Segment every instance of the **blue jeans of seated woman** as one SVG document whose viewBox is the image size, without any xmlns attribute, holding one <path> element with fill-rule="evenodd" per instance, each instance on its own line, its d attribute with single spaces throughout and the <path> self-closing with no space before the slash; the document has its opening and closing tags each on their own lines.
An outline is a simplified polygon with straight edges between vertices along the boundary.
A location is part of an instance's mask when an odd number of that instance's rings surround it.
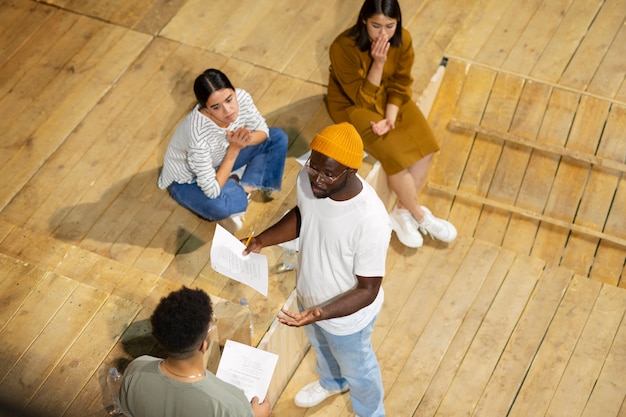
<svg viewBox="0 0 626 417">
<path fill-rule="evenodd" d="M 270 128 L 268 138 L 263 142 L 256 145 L 247 147 L 241 150 L 233 166 L 233 171 L 245 166 L 245 170 L 239 182 L 231 178 L 227 180 L 218 197 L 212 199 L 208 198 L 196 183 L 186 184 L 172 183 L 167 190 L 175 201 L 202 218 L 211 221 L 218 221 L 237 213 L 245 212 L 248 205 L 247 195 L 241 184 L 251 186 L 258 189 L 271 191 L 280 190 L 283 176 L 288 142 L 287 134 L 281 128 Z"/>
<path fill-rule="evenodd" d="M 354 413 L 358 416 L 379 417 L 385 416 L 383 401 L 384 393 L 379 365 L 371 343 L 371 335 L 376 318 L 374 318 L 365 328 L 354 334 L 339 336 L 329 333 L 315 323 L 304 326 L 305 331 L 310 342 L 316 353 L 316 369 L 320 377 L 320 383 L 323 388 L 330 390 L 340 390 L 348 386 L 350 390 L 350 397 Z"/>
</svg>

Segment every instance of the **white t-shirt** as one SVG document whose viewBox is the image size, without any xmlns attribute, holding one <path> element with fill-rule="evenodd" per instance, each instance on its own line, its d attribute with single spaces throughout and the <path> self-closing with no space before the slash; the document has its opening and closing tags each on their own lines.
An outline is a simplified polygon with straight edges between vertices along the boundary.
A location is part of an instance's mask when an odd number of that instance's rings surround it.
<svg viewBox="0 0 626 417">
<path fill-rule="evenodd" d="M 299 244 L 300 262 L 296 287 L 299 301 L 305 309 L 328 304 L 342 294 L 356 287 L 358 282 L 356 275 L 367 277 L 382 277 L 385 273 L 385 262 L 391 234 L 391 225 L 387 211 L 373 188 L 357 175 L 363 185 L 362 191 L 356 196 L 346 201 L 335 201 L 330 198 L 316 198 L 312 192 L 307 172 L 304 168 L 298 175 L 297 191 L 298 205 L 301 215 L 301 224 Z M 322 328 L 335 335 L 347 335 L 362 330 L 380 311 L 384 298 L 382 286 L 377 297 L 373 303 L 350 315 L 316 322 Z"/>
</svg>

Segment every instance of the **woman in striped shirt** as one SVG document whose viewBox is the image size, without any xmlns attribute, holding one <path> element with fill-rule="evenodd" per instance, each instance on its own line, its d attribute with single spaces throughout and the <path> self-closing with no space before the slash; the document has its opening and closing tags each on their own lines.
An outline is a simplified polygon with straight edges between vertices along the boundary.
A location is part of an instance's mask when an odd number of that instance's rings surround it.
<svg viewBox="0 0 626 417">
<path fill-rule="evenodd" d="M 159 188 L 166 189 L 177 202 L 202 218 L 213 222 L 232 217 L 237 228 L 241 227 L 241 216 L 247 210 L 249 194 L 256 189 L 265 193 L 280 190 L 286 155 L 288 138 L 281 128 L 268 128 L 265 120 L 255 106 L 249 93 L 233 86 L 225 74 L 216 69 L 208 69 L 196 78 L 193 89 L 198 102 L 177 127 L 168 146 L 158 184 Z"/>
</svg>

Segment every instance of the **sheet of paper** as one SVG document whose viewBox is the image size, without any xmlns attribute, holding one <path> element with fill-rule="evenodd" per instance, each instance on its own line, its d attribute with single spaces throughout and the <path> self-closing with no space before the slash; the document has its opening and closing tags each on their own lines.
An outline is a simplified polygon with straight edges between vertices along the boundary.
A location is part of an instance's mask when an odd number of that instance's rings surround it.
<svg viewBox="0 0 626 417">
<path fill-rule="evenodd" d="M 265 255 L 252 253 L 246 256 L 242 255 L 245 245 L 241 241 L 217 223 L 210 253 L 211 262 L 211 266 L 215 271 L 239 282 L 246 284 L 259 292 L 265 296 L 268 294 L 268 261 Z"/>
<path fill-rule="evenodd" d="M 256 395 L 261 403 L 265 399 L 269 385 L 277 363 L 278 355 L 244 344 L 230 340 L 227 340 L 225 344 L 221 359 L 217 369 L 216 376 L 224 381 L 236 386 L 244 392 L 249 401 Z"/>
</svg>

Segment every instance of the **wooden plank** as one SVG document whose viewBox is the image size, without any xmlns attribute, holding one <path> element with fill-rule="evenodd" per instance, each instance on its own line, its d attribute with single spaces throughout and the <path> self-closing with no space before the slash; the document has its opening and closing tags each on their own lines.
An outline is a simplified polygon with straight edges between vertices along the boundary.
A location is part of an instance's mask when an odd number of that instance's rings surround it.
<svg viewBox="0 0 626 417">
<path fill-rule="evenodd" d="M 44 269 L 53 269 L 63 258 L 69 246 L 47 236 L 42 236 L 38 234 L 22 228 L 14 228 L 10 233 L 0 244 L 0 250 L 2 253 L 27 262 L 30 262 Z"/>
<path fill-rule="evenodd" d="M 509 6 L 517 3 L 498 0 L 483 0 L 477 1 L 471 12 L 465 18 L 462 26 L 457 32 L 448 45 L 446 50 L 446 54 L 451 57 L 465 57 L 471 61 L 475 61 L 478 54 L 488 40 L 491 33 L 506 12 Z"/>
<path fill-rule="evenodd" d="M 557 30 L 565 17 L 574 0 L 567 1 L 544 1 L 540 4 L 514 45 L 510 48 L 508 48 L 509 54 L 502 63 L 501 68 L 506 71 L 519 73 L 528 75 Z"/>
<path fill-rule="evenodd" d="M 146 159 L 151 156 L 162 139 L 162 132 L 172 130 L 172 124 L 178 121 L 178 111 L 173 121 L 167 117 L 176 106 L 175 102 L 169 102 L 171 96 L 178 98 L 183 96 L 180 92 L 154 89 L 152 82 L 167 85 L 176 90 L 183 89 L 189 85 L 181 81 L 191 79 L 192 75 L 188 71 L 180 70 L 186 61 L 183 57 L 189 57 L 198 51 L 193 48 L 179 48 L 180 54 L 175 52 L 171 65 L 165 62 L 161 71 L 156 71 L 149 83 L 145 84 L 141 95 L 134 96 L 128 106 L 136 111 L 127 111 L 122 118 L 116 120 L 116 126 L 107 131 L 107 141 L 101 141 L 91 148 L 81 162 L 77 165 L 73 174 L 79 177 L 88 176 L 92 182 L 84 194 L 74 197 L 82 202 L 72 208 L 55 231 L 56 235 L 64 239 L 80 241 L 127 184 L 130 177 L 138 171 Z M 101 156 L 104 152 L 111 152 L 112 147 L 117 150 L 118 158 L 111 164 L 100 164 Z M 157 199 L 163 194 L 153 188 Z M 144 232 L 151 233 L 148 240 L 153 236 L 154 230 Z M 96 165 L 96 169 L 90 166 L 90 162 Z M 162 222 L 165 218 L 161 218 L 157 221 Z M 194 57 L 191 62 L 200 58 Z M 161 105 L 165 99 L 167 104 Z M 135 127 L 130 130 L 129 125 Z"/>
<path fill-rule="evenodd" d="M 492 267 L 488 272 L 477 294 L 467 312 L 443 358 L 427 389 L 414 414 L 420 416 L 431 416 L 435 414 L 441 403 L 442 399 L 448 391 L 461 362 L 473 340 L 477 331 L 484 319 L 492 302 L 501 286 L 503 281 L 511 268 L 516 256 L 514 252 L 500 249 Z"/>
<path fill-rule="evenodd" d="M 553 320 L 538 350 L 524 382 L 508 415 L 512 417 L 535 415 L 544 415 L 554 397 L 555 391 L 574 350 L 592 309 L 601 289 L 601 285 L 583 277 L 575 276 L 568 288 Z"/>
<path fill-rule="evenodd" d="M 625 78 L 621 86 L 615 96 L 615 100 L 623 103 L 626 102 L 626 78 Z"/>
<path fill-rule="evenodd" d="M 96 223 L 102 214 L 125 187 L 142 163 L 152 152 L 157 141 L 160 141 L 160 134 L 156 133 L 162 125 L 154 121 L 164 116 L 157 113 L 143 112 L 143 119 L 137 113 L 127 112 L 135 117 L 134 126 L 137 126 L 137 131 L 129 129 L 112 142 L 104 142 L 93 147 L 76 169 L 73 175 L 78 176 L 82 174 L 92 179 L 91 185 L 82 196 L 78 196 L 80 204 L 74 205 L 55 231 L 56 235 L 67 240 L 80 241 L 91 227 Z M 155 95 L 144 94 L 133 99 L 142 102 L 149 108 L 158 109 L 158 104 L 163 98 L 161 91 Z M 118 158 L 112 164 L 99 164 L 101 157 L 98 153 L 106 143 L 110 152 L 112 148 L 117 150 Z M 86 161 L 94 161 L 98 164 L 99 169 L 90 169 Z M 154 127 L 143 126 L 153 121 Z"/>
<path fill-rule="evenodd" d="M 461 93 L 465 79 L 465 65 L 455 61 L 449 60 L 443 76 L 437 88 L 437 80 L 426 87 L 420 98 L 424 100 L 432 99 L 428 113 L 428 121 L 439 143 L 442 150 L 434 155 L 429 172 L 429 182 L 450 185 L 450 179 L 456 187 L 458 179 L 453 177 L 448 179 L 448 166 L 444 161 L 452 157 L 456 158 L 456 153 L 452 151 L 451 147 L 463 145 L 461 150 L 466 151 L 468 141 L 463 137 L 458 138 L 458 145 L 453 138 L 448 139 L 449 131 L 446 124 L 455 112 L 455 107 Z M 428 183 L 420 195 L 421 203 L 445 218 L 450 211 L 452 200 L 449 196 L 432 193 Z M 428 102 L 420 102 L 419 105 L 428 106 Z M 464 152 L 460 156 L 465 156 Z M 458 166 L 454 169 L 458 171 Z M 450 146 L 446 143 L 451 142 Z M 438 91 L 430 91 L 434 89 Z"/>
<path fill-rule="evenodd" d="M 576 345 L 546 413 L 546 417 L 559 416 L 577 416 L 582 414 L 603 367 L 608 353 L 624 315 L 624 308 L 626 304 L 626 292 L 611 286 L 603 286 Z"/>
<path fill-rule="evenodd" d="M 38 230 L 47 230 L 56 227 L 66 214 L 66 210 L 59 212 L 64 205 L 73 203 L 78 197 L 76 190 L 86 190 L 93 178 L 84 172 L 91 172 L 86 168 L 79 177 L 68 177 L 78 163 L 92 163 L 91 170 L 95 161 L 85 161 L 85 154 L 93 147 L 100 143 L 102 136 L 108 133 L 119 119 L 123 119 L 127 103 L 132 100 L 150 79 L 152 72 L 158 71 L 162 64 L 179 45 L 157 38 L 137 59 L 132 67 L 128 69 L 117 83 L 115 88 L 108 93 L 105 100 L 100 101 L 83 121 L 80 128 L 73 131 L 55 153 L 50 156 L 46 162 L 15 197 L 2 213 L 20 226 L 28 220 L 29 227 Z M 52 175 L 58 180 L 54 188 L 47 186 Z M 107 136 L 105 136 L 103 142 L 107 142 Z M 106 153 L 100 153 L 100 157 Z"/>
<path fill-rule="evenodd" d="M 35 34 L 46 21 L 54 16 L 56 10 L 39 3 L 27 2 L 23 4 L 13 4 L 9 9 L 7 16 L 10 20 L 3 22 L 4 31 L 1 35 L 0 46 L 0 62 L 4 62 L 11 58 L 16 51 Z"/>
<path fill-rule="evenodd" d="M 529 70 L 528 74 L 532 77 L 547 81 L 553 83 L 557 83 L 570 62 L 571 57 L 575 54 L 577 49 L 585 39 L 589 28 L 598 12 L 606 2 L 599 0 L 574 0 L 571 5 L 567 10 L 565 15 L 540 56 L 533 63 L 529 63 Z"/>
<path fill-rule="evenodd" d="M 622 272 L 624 261 L 623 247 L 617 246 L 612 242 L 598 241 L 576 235 L 573 235 L 566 249 L 564 260 L 568 265 L 581 266 L 588 274 L 591 267 L 590 276 L 601 282 L 616 284 Z M 601 228 L 611 235 L 623 236 L 623 220 L 619 214 L 624 202 L 624 197 L 620 185 L 624 179 L 616 173 L 600 171 L 597 176 L 593 169 L 588 180 L 598 179 L 601 183 L 597 184 L 602 190 L 598 196 L 598 200 L 593 203 L 597 210 L 601 212 L 606 209 L 610 211 L 601 218 L 597 217 L 592 220 L 597 228 Z M 598 149 L 598 155 L 623 160 L 625 153 L 623 146 L 617 138 L 618 131 L 624 128 L 625 120 L 623 107 L 612 106 Z M 581 205 L 581 209 L 590 210 L 588 196 L 582 196 L 581 201 L 585 201 L 585 206 Z M 610 194 L 610 201 L 606 200 Z M 603 187 L 611 187 L 607 189 Z"/>
<path fill-rule="evenodd" d="M 7 116 L 0 119 L 0 129 L 6 132 L 5 146 L 11 146 L 14 152 L 19 149 L 38 125 L 45 121 L 52 109 L 50 103 L 56 103 L 60 99 L 52 92 L 54 83 L 63 82 L 71 73 L 69 62 L 83 49 L 85 43 L 76 39 L 81 35 L 88 38 L 94 37 L 103 26 L 99 24 L 91 24 L 88 19 L 82 18 L 77 20 L 68 30 L 57 33 L 51 31 L 50 36 L 53 43 L 44 53 L 38 57 L 37 65 L 22 68 L 22 77 L 12 80 L 7 78 L 7 83 L 0 88 L 2 99 L 0 103 L 0 110 Z M 32 87 L 36 80 L 46 84 L 43 88 L 38 89 L 37 94 L 32 91 Z M 13 152 L 2 153 L 0 160 L 3 164 L 10 160 Z M 21 51 L 14 57 L 17 65 L 22 57 Z M 30 43 L 25 45 L 24 52 L 30 51 Z M 11 69 L 11 65 L 5 65 L 7 70 Z M 54 21 L 61 21 L 61 16 Z"/>
<path fill-rule="evenodd" d="M 209 19 L 213 22 L 221 22 L 226 21 L 233 11 L 231 7 L 226 7 L 222 4 L 214 1 L 208 2 L 201 0 L 188 0 L 166 25 L 160 33 L 162 37 L 175 40 L 183 44 L 193 46 L 200 48 L 208 46 L 212 39 L 219 37 L 222 29 L 222 25 L 206 24 L 206 20 Z M 210 47 L 205 49 L 213 50 Z M 195 28 L 190 31 L 189 28 Z"/>
<path fill-rule="evenodd" d="M 626 25 L 622 25 L 619 29 L 608 51 L 593 77 L 586 91 L 601 96 L 611 98 L 615 97 L 619 93 L 619 89 L 626 78 L 626 64 L 623 58 L 626 53 Z"/>
<path fill-rule="evenodd" d="M 436 416 L 447 416 L 465 414 L 475 406 L 476 399 L 484 390 L 488 380 L 499 361 L 500 356 L 520 318 L 536 286 L 542 267 L 542 262 L 529 258 L 518 258 L 510 271 L 492 302 L 488 311 L 470 346 L 462 359 L 450 387 L 437 410 Z"/>
<path fill-rule="evenodd" d="M 110 206 L 105 210 L 85 236 L 80 243 L 82 249 L 91 251 L 101 255 L 113 257 L 113 246 L 126 241 L 120 237 L 132 224 L 140 210 L 148 203 L 153 203 L 159 199 L 162 193 L 155 185 L 158 175 L 158 168 L 144 170 L 143 168 L 130 177 L 127 184 L 116 198 L 112 201 Z"/>
<path fill-rule="evenodd" d="M 68 63 L 69 72 L 84 71 L 83 76 L 66 79 L 67 84 L 63 85 L 51 84 L 48 92 L 55 92 L 55 98 L 62 97 L 61 101 L 57 102 L 47 119 L 36 128 L 29 136 L 37 146 L 21 148 L 1 170 L 0 174 L 7 175 L 8 171 L 17 179 L 6 186 L 0 188 L 0 206 L 4 207 L 9 200 L 41 164 L 41 160 L 49 156 L 76 126 L 89 110 L 109 87 L 111 82 L 119 77 L 145 45 L 146 37 L 131 32 L 113 29 L 105 33 L 106 39 L 94 38 L 87 43 L 84 48 L 85 53 L 75 55 L 74 60 Z M 63 88 L 64 95 L 54 88 Z M 91 42 L 99 42 L 95 49 Z M 66 77 L 57 77 L 60 82 Z M 49 106 L 52 101 L 48 101 L 45 105 Z"/>
<path fill-rule="evenodd" d="M 180 249 L 189 239 L 193 231 L 204 226 L 206 222 L 200 219 L 192 213 L 184 209 L 175 209 L 169 217 L 165 216 L 165 223 L 158 223 L 153 224 L 145 222 L 140 222 L 144 229 L 150 231 L 155 234 L 145 241 L 139 239 L 141 228 L 131 228 L 135 233 L 132 244 L 137 249 L 136 254 L 136 258 L 130 261 L 134 267 L 160 276 L 168 267 Z M 183 283 L 190 284 L 195 277 L 190 276 Z M 160 210 L 151 209 L 155 214 L 159 214 Z M 151 220 L 157 216 L 150 216 Z M 168 195 L 163 198 L 170 198 Z M 175 229 L 176 233 L 172 233 Z M 146 209 L 150 210 L 147 206 Z"/>
<path fill-rule="evenodd" d="M 520 388 L 524 383 L 525 376 L 530 366 L 560 303 L 563 295 L 572 278 L 572 273 L 562 268 L 548 267 L 543 272 L 535 290 L 532 295 L 513 332 L 484 390 L 479 396 L 473 416 L 480 417 L 498 415 L 506 415 L 514 401 Z"/>
<path fill-rule="evenodd" d="M 473 135 L 453 133 L 448 132 L 443 139 L 441 150 L 437 158 L 436 169 L 432 175 L 444 184 L 457 187 L 463 181 L 463 190 L 473 193 L 476 188 L 476 184 L 467 184 L 466 169 L 467 160 L 472 151 Z M 472 66 L 466 69 L 460 63 L 457 70 L 459 77 L 467 72 L 463 87 L 455 109 L 455 117 L 461 120 L 479 123 L 483 116 L 496 75 L 494 71 L 477 66 Z M 452 206 L 448 220 L 452 222 L 456 227 L 459 235 L 473 236 L 480 206 L 470 205 L 455 202 Z M 449 61 L 446 76 L 455 70 Z M 433 111 L 436 111 L 436 102 Z"/>
<path fill-rule="evenodd" d="M 473 144 L 459 189 L 465 191 L 471 191 L 480 196 L 487 196 L 491 187 L 497 165 L 503 149 L 503 144 L 499 141 L 494 141 L 487 137 L 483 137 L 479 134 Z M 507 131 L 509 128 L 523 88 L 523 82 L 521 78 L 506 74 L 498 73 L 481 123 L 484 127 Z M 500 246 L 503 237 L 504 229 L 490 227 L 481 229 L 481 227 L 492 214 L 492 209 L 486 207 L 471 215 L 476 218 L 474 237 L 496 244 Z"/>
<path fill-rule="evenodd" d="M 88 14 L 93 8 L 94 4 L 106 7 L 106 20 L 130 28 L 135 28 L 139 22 L 143 19 L 148 11 L 154 6 L 155 0 L 137 0 L 130 2 L 122 0 L 117 0 L 113 8 L 108 4 L 96 1 L 93 2 L 87 12 Z"/>
<path fill-rule="evenodd" d="M 626 13 L 626 1 L 622 0 L 603 1 L 602 6 L 575 52 L 569 60 L 567 67 L 558 81 L 561 85 L 580 90 L 585 90 L 591 81 L 599 66 L 609 49 L 610 43 L 606 39 L 613 39 L 616 34 L 623 24 Z"/>
<path fill-rule="evenodd" d="M 312 28 L 316 26 L 328 8 L 328 4 L 317 2 L 297 2 L 293 1 L 288 3 L 288 8 L 287 12 L 278 16 L 270 16 L 274 20 L 278 19 L 279 23 L 272 25 L 267 25 L 265 19 L 258 29 L 271 29 L 270 33 L 263 33 L 263 44 L 251 36 L 243 43 L 241 51 L 235 51 L 234 56 L 242 60 L 255 62 L 262 66 L 273 69 L 279 72 L 288 72 L 294 52 L 302 48 L 310 48 L 312 33 Z M 279 31 L 275 36 L 273 31 Z M 256 35 L 256 31 L 253 31 L 252 35 Z M 257 54 L 260 50 L 264 54 Z"/>
<path fill-rule="evenodd" d="M 569 223 L 573 222 L 579 202 L 583 192 L 583 187 L 587 180 L 589 165 L 566 158 L 561 160 L 559 167 L 554 178 L 554 183 L 546 204 L 544 213 L 549 216 Z M 587 96 L 582 96 L 565 147 L 574 151 L 584 153 L 593 154 L 597 145 L 597 141 L 589 141 L 590 137 L 600 138 L 609 108 L 605 101 Z M 563 229 L 543 223 L 539 229 L 533 250 L 539 256 L 551 256 L 554 261 L 560 260 L 562 249 L 554 251 L 555 247 L 565 248 L 569 233 Z M 581 274 L 581 270 L 576 270 Z"/>
<path fill-rule="evenodd" d="M 598 252 L 594 260 L 591 276 L 595 279 L 604 282 L 616 285 L 623 274 L 623 261 L 620 265 L 620 258 L 623 258 L 623 246 L 611 244 L 611 242 L 601 241 Z M 608 215 L 604 228 L 607 233 L 614 235 L 623 237 L 626 229 L 624 222 L 623 213 L 626 212 L 626 180 L 623 175 L 619 180 L 616 192 L 612 202 L 611 209 Z"/>
<path fill-rule="evenodd" d="M 154 35 L 158 34 L 161 30 L 177 13 L 185 4 L 187 0 L 154 0 L 150 9 L 146 12 L 141 21 L 140 21 L 135 25 L 135 29 L 139 31 L 150 33 Z"/>
<path fill-rule="evenodd" d="M 454 246 L 445 251 L 446 255 L 441 254 L 436 256 L 437 252 L 433 251 L 431 260 L 425 259 L 420 260 L 418 264 L 418 272 L 423 269 L 419 275 L 416 274 L 412 287 L 408 288 L 400 310 L 397 314 L 392 327 L 377 348 L 377 356 L 380 363 L 384 364 L 383 385 L 391 395 L 392 386 L 403 385 L 397 382 L 402 374 L 406 361 L 410 359 L 411 353 L 415 348 L 434 313 L 444 308 L 438 305 L 440 298 L 444 295 L 449 284 L 452 279 L 452 271 L 456 271 L 459 266 L 463 261 L 472 243 L 469 239 L 463 239 L 455 242 Z M 405 262 L 399 260 L 394 268 L 399 271 L 410 270 L 413 261 Z M 442 280 L 443 275 L 439 275 L 439 279 L 435 278 L 437 270 L 442 269 L 449 271 L 445 275 L 446 279 Z M 415 305 L 420 305 L 420 314 L 415 316 Z M 413 391 L 416 396 L 420 392 Z M 452 258 L 456 262 L 449 262 Z M 390 415 L 395 414 L 387 410 Z"/>
<path fill-rule="evenodd" d="M 7 376 L 0 385 L 0 392 L 13 392 L 12 398 L 19 405 L 26 405 L 36 393 L 63 356 L 74 343 L 97 311 L 103 304 L 108 296 L 102 291 L 80 284 L 69 296 L 65 302 L 38 336 L 23 354 Z M 40 355 L 41 346 L 45 346 L 47 355 Z"/>
<path fill-rule="evenodd" d="M 318 377 L 315 370 L 315 351 L 312 349 L 309 350 L 289 381 L 278 400 L 273 407 L 273 415 L 276 416 L 302 417 L 309 412 L 309 409 L 301 408 L 295 406 L 293 399 L 299 390 L 307 384 L 317 379 Z M 332 408 L 335 412 L 339 408 L 334 405 L 343 402 L 342 406 L 349 401 L 348 393 L 344 393 L 330 398 L 321 405 L 314 407 L 312 412 L 316 414 L 327 408 Z"/>
<path fill-rule="evenodd" d="M 460 121 L 453 118 L 448 125 L 450 130 L 457 131 L 466 131 L 475 132 L 493 140 L 501 141 L 507 144 L 519 145 L 534 150 L 551 154 L 556 156 L 565 158 L 620 172 L 626 172 L 626 164 L 611 159 L 564 148 L 563 145 L 557 145 L 529 140 L 517 135 L 499 131 L 495 129 L 486 128 L 476 125 Z"/>
<path fill-rule="evenodd" d="M 583 412 L 581 417 L 588 417 L 600 415 L 607 416 L 623 416 L 626 409 L 624 406 L 626 401 L 626 380 L 621 376 L 626 368 L 626 320 L 622 320 L 614 340 L 610 344 L 610 348 L 604 365 Z M 622 301 L 622 309 L 625 302 Z"/>
<path fill-rule="evenodd" d="M 38 410 L 49 413 L 49 415 L 61 415 L 67 409 L 90 378 L 93 372 L 97 370 L 104 358 L 117 342 L 123 332 L 137 314 L 140 308 L 138 304 L 118 297 L 114 296 L 108 298 L 103 306 L 95 313 L 93 318 L 88 324 L 42 384 L 38 391 L 28 404 L 25 411 Z"/>
<path fill-rule="evenodd" d="M 602 230 L 612 205 L 615 194 L 621 177 L 620 173 L 593 168 L 590 173 L 575 220 L 575 224 L 581 224 L 596 230 Z M 615 272 L 608 277 L 615 277 L 619 276 L 623 268 L 625 257 L 623 249 L 611 244 L 606 245 L 601 243 L 598 247 L 598 241 L 584 242 L 576 248 L 579 253 L 586 254 L 588 260 L 595 256 L 594 265 L 598 262 L 598 268 L 595 275 L 593 271 L 589 276 L 598 278 L 602 281 L 607 279 L 602 270 Z M 609 158 L 615 158 L 623 160 L 626 156 L 626 151 L 615 134 L 626 126 L 626 113 L 623 108 L 613 106 L 610 113 L 598 147 L 598 155 Z"/>
<path fill-rule="evenodd" d="M 387 357 L 390 353 L 390 345 L 382 346 L 388 338 L 398 337 L 393 330 L 397 323 L 402 323 L 406 322 L 407 307 L 410 297 L 429 264 L 435 258 L 437 247 L 425 246 L 411 255 L 407 256 L 402 245 L 397 242 L 393 242 L 387 257 L 387 270 L 382 285 L 385 292 L 385 303 L 377 319 L 372 337 L 372 344 L 380 360 L 383 355 L 387 363 Z M 451 250 L 447 247 L 446 251 Z M 391 258 L 395 260 L 390 262 Z"/>
<path fill-rule="evenodd" d="M 0 5 L 4 11 L 0 16 L 0 37 L 8 36 L 5 32 L 11 32 L 12 28 L 11 23 L 14 22 L 19 21 L 20 17 L 28 13 L 30 8 L 33 7 L 32 2 L 25 0 L 1 0 Z"/>
<path fill-rule="evenodd" d="M 472 242 L 468 239 L 457 239 L 454 244 L 444 252 L 439 252 L 429 263 L 411 290 L 410 294 L 398 315 L 394 325 L 377 351 L 379 362 L 384 365 L 383 384 L 386 390 L 386 412 L 390 415 L 398 415 L 398 410 L 402 409 L 404 414 L 409 410 L 414 410 L 426 387 L 426 382 L 430 379 L 447 347 L 449 334 L 441 328 L 437 317 L 450 317 L 455 321 L 458 314 L 464 314 L 461 307 L 459 311 L 453 309 L 448 316 L 444 310 L 451 306 L 445 301 L 439 302 L 446 295 L 454 274 L 463 263 L 471 261 L 466 257 Z M 406 366 L 420 356 L 419 369 L 414 366 Z M 406 385 L 407 372 L 412 374 L 410 387 Z M 420 314 L 415 314 L 415 305 L 420 305 Z M 435 271 L 447 270 L 442 276 Z M 435 342 L 441 342 L 441 345 L 434 346 Z M 434 324 L 429 324 L 434 318 Z"/>
<path fill-rule="evenodd" d="M 142 0 L 131 2 L 126 2 L 122 0 L 109 0 L 105 2 L 95 0 L 46 0 L 47 3 L 54 4 L 77 13 L 95 17 L 102 20 L 130 28 L 136 27 L 138 23 L 153 6 L 156 0 Z"/>
<path fill-rule="evenodd" d="M 403 26 L 411 33 L 416 60 L 411 72 L 414 80 L 412 88 L 417 99 L 417 93 L 422 91 L 428 84 L 432 76 L 436 71 L 442 57 L 447 53 L 446 48 L 464 22 L 466 17 L 479 1 L 475 0 L 460 3 L 449 0 L 437 2 L 404 2 L 402 6 Z M 411 20 L 404 20 L 413 15 L 408 9 L 408 4 L 420 6 L 417 12 Z"/>
<path fill-rule="evenodd" d="M 300 47 L 292 52 L 291 57 L 285 62 L 284 73 L 318 84 L 327 85 L 329 74 L 328 70 L 330 62 L 328 50 L 333 40 L 343 31 L 354 25 L 362 2 L 358 0 L 344 0 L 324 9 L 314 24 L 308 27 L 308 35 Z"/>
<path fill-rule="evenodd" d="M 198 277 L 200 273 L 206 266 L 210 259 L 211 242 L 213 238 L 215 227 L 215 223 L 202 222 L 193 230 L 189 230 L 189 235 L 175 255 L 169 264 L 167 269 L 161 274 L 163 277 L 176 282 L 185 283 Z M 207 288 L 207 292 L 214 294 L 219 293 Z"/>
<path fill-rule="evenodd" d="M 529 181 L 524 190 L 524 199 L 533 202 L 533 207 L 542 208 L 544 213 L 556 218 L 571 223 L 574 217 L 577 202 L 571 201 L 574 206 L 566 205 L 561 199 L 568 196 L 573 199 L 576 195 L 576 188 L 571 176 L 566 175 L 570 171 L 561 171 L 564 164 L 558 156 L 536 151 L 533 155 L 533 163 L 529 167 L 529 173 L 534 173 L 529 177 Z M 567 143 L 572 123 L 582 122 L 586 118 L 582 117 L 579 121 L 573 121 L 577 111 L 582 111 L 578 108 L 579 96 L 574 93 L 559 89 L 555 89 L 551 98 L 539 134 L 538 140 L 552 145 L 563 147 Z M 540 223 L 531 254 L 551 262 L 559 262 L 566 243 L 568 232 L 552 225 Z M 586 111 L 596 110 L 593 106 Z M 538 176 L 533 176 L 536 171 Z"/>
<path fill-rule="evenodd" d="M 269 126 L 280 126 L 287 134 L 289 138 L 289 142 L 288 155 L 298 157 L 292 151 L 291 146 L 304 127 L 313 117 L 317 110 L 321 108 L 325 109 L 324 95 L 326 92 L 326 87 L 310 83 L 302 83 L 298 88 L 290 103 L 281 108 L 263 113 Z"/>
<path fill-rule="evenodd" d="M 8 59 L 2 62 L 0 68 L 0 97 L 4 97 L 7 94 L 13 94 L 12 90 L 20 81 L 25 75 L 42 65 L 42 60 L 48 52 L 55 49 L 55 43 L 59 41 L 72 27 L 79 20 L 79 16 L 74 14 L 61 12 L 56 12 L 52 18 L 48 19 L 42 24 L 40 32 L 35 33 L 37 36 L 32 36 Z M 10 107 L 3 102 L 3 106 L 9 111 L 15 112 L 16 109 Z M 3 8 L 3 15 L 8 14 L 7 10 Z M 6 119 L 2 123 L 9 123 Z M 41 36 L 42 32 L 46 36 Z M 13 103 L 14 107 L 18 103 Z M 26 89 L 26 86 L 20 88 Z M 5 117 L 9 116 L 7 113 Z"/>
<path fill-rule="evenodd" d="M 531 149 L 513 144 L 505 143 L 495 172 L 493 181 L 487 197 L 501 202 L 526 208 L 530 208 L 524 200 L 518 200 L 518 195 L 523 183 L 526 179 L 527 166 L 532 154 Z M 537 136 L 550 96 L 551 88 L 543 83 L 526 82 L 513 118 L 509 132 L 533 142 L 537 142 Z M 529 255 L 537 225 L 534 221 L 529 222 L 523 217 L 497 210 L 491 213 L 489 227 L 483 223 L 481 227 L 486 227 L 505 230 L 502 246 L 523 254 Z"/>
<path fill-rule="evenodd" d="M 531 0 L 522 4 L 513 2 L 508 4 L 508 7 L 499 20 L 493 27 L 489 37 L 482 46 L 475 59 L 483 64 L 490 66 L 497 67 L 501 66 L 535 14 L 536 14 L 543 0 Z"/>
<path fill-rule="evenodd" d="M 617 161 L 624 161 L 626 158 L 626 145 L 623 140 L 619 140 L 620 133 L 626 126 L 626 104 L 613 104 L 611 107 L 609 116 L 607 119 L 605 128 L 597 150 L 597 155 L 600 157 Z"/>
<path fill-rule="evenodd" d="M 1 355 L 3 359 L 0 363 L 0 382 L 6 381 L 8 375 L 62 306 L 77 286 L 77 282 L 53 273 L 47 273 L 19 307 L 19 311 L 3 328 L 0 334 L 4 342 L 0 347 Z M 4 389 L 0 389 L 0 395 L 4 400 L 8 391 Z"/>
<path fill-rule="evenodd" d="M 258 345 L 258 348 L 278 355 L 278 361 L 270 385 L 266 399 L 270 401 L 270 404 L 275 404 L 302 359 L 310 347 L 310 343 L 303 329 L 291 327 L 280 324 L 276 318 Z M 290 311 L 295 311 L 298 309 L 297 304 L 297 299 L 295 290 L 294 289 L 284 304 L 284 308 Z"/>
<path fill-rule="evenodd" d="M 0 282 L 0 314 L 0 334 L 8 323 L 12 320 L 30 294 L 39 284 L 45 275 L 45 271 L 31 264 L 26 263 L 7 256 L 2 256 L 2 276 Z"/>
<path fill-rule="evenodd" d="M 277 62 L 270 51 L 284 49 L 289 47 L 293 41 L 300 42 L 302 38 L 294 35 L 298 34 L 297 28 L 293 27 L 294 21 L 298 22 L 297 16 L 308 16 L 309 20 L 315 15 L 317 5 L 301 0 L 297 1 L 269 3 L 262 11 L 251 13 L 255 19 L 248 22 L 250 26 L 243 34 L 243 39 L 227 52 L 234 58 L 272 69 L 278 68 L 280 72 L 283 62 Z M 310 3 L 313 8 L 313 16 L 304 8 Z M 274 65 L 270 65 L 267 58 L 273 58 Z M 299 30 L 310 30 L 308 26 Z M 272 20 L 276 24 L 267 24 Z M 292 29 L 296 30 L 295 34 Z"/>
</svg>

